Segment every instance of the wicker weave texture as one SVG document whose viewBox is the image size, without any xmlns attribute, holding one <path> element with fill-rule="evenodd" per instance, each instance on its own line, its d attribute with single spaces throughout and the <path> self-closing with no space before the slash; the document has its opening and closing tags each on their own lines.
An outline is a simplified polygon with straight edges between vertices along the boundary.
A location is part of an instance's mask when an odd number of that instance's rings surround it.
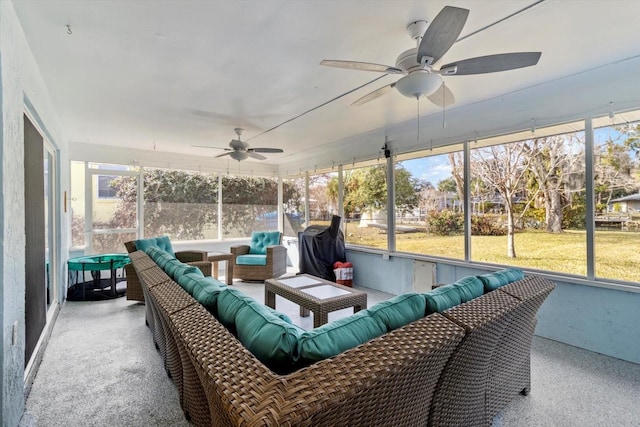
<svg viewBox="0 0 640 427">
<path fill-rule="evenodd" d="M 173 380 L 178 390 L 181 404 L 185 413 L 190 415 L 189 411 L 185 409 L 184 396 L 184 373 L 182 355 L 180 351 L 178 342 L 180 338 L 175 326 L 169 316 L 198 303 L 183 291 L 175 282 L 170 281 L 153 288 L 150 293 L 150 297 L 159 310 L 159 315 L 165 335 L 166 345 L 166 355 L 165 366 L 170 376 Z"/>
<path fill-rule="evenodd" d="M 138 277 L 132 264 L 125 265 L 126 284 L 126 300 L 144 301 L 144 295 L 139 278 Z"/>
<path fill-rule="evenodd" d="M 536 276 L 532 276 L 498 289 L 522 301 L 518 306 L 507 315 L 505 319 L 510 324 L 504 330 L 501 339 L 501 351 L 495 353 L 491 366 L 489 385 L 487 391 L 487 417 L 489 421 L 519 393 L 528 394 L 530 390 L 530 350 L 537 321 L 537 312 L 544 301 L 555 287 L 549 280 Z"/>
<path fill-rule="evenodd" d="M 293 425 L 326 426 L 407 426 L 426 425 L 429 411 L 438 379 L 447 361 L 462 339 L 465 331 L 439 314 L 433 314 L 334 357 L 312 365 L 304 370 L 293 373 L 286 377 L 285 403 L 280 410 L 282 417 Z"/>
<path fill-rule="evenodd" d="M 485 408 L 485 390 L 488 386 L 491 356 L 496 351 L 503 329 L 508 325 L 503 316 L 519 304 L 518 300 L 505 294 L 493 292 L 443 312 L 445 316 L 465 329 L 467 333 L 462 342 L 448 362 L 439 381 L 435 399 L 430 413 L 429 426 L 469 426 L 484 425 L 486 419 Z M 450 404 L 455 401 L 455 405 Z"/>
</svg>

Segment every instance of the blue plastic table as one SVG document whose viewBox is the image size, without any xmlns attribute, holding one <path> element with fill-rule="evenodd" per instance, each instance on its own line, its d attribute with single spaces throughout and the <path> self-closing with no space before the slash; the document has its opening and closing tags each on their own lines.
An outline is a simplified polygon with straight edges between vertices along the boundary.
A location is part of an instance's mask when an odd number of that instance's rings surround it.
<svg viewBox="0 0 640 427">
<path fill-rule="evenodd" d="M 82 300 L 85 300 L 85 292 L 87 289 L 92 290 L 103 290 L 110 287 L 110 297 L 114 297 L 118 296 L 116 286 L 117 269 L 124 269 L 124 266 L 131 262 L 127 254 L 99 254 L 97 255 L 91 255 L 72 258 L 68 260 L 69 282 L 69 287 L 81 286 L 82 290 Z M 85 280 L 85 272 L 90 272 L 92 276 L 92 281 L 78 282 L 79 272 L 82 272 L 82 280 Z M 110 278 L 106 280 L 101 279 L 101 271 L 110 269 L 111 273 Z M 75 275 L 75 283 L 71 284 L 72 279 Z"/>
</svg>

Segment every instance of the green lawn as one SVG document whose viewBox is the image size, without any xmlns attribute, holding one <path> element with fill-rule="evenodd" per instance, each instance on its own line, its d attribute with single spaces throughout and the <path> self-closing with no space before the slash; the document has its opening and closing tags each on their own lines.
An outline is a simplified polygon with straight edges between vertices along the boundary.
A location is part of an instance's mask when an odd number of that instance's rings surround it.
<svg viewBox="0 0 640 427">
<path fill-rule="evenodd" d="M 586 231 L 566 231 L 562 233 L 554 234 L 536 230 L 517 233 L 515 239 L 516 258 L 506 257 L 506 236 L 472 236 L 471 243 L 473 261 L 501 264 L 586 276 Z M 640 255 L 638 251 L 640 240 L 640 233 L 632 231 L 598 231 L 595 237 L 596 277 L 640 282 Z M 464 236 L 437 236 L 421 232 L 397 233 L 396 238 L 396 247 L 398 251 L 447 257 L 457 259 L 464 259 Z M 385 249 L 387 246 L 387 235 L 383 230 L 372 228 L 359 228 L 356 223 L 347 223 L 345 238 L 347 243 Z"/>
</svg>

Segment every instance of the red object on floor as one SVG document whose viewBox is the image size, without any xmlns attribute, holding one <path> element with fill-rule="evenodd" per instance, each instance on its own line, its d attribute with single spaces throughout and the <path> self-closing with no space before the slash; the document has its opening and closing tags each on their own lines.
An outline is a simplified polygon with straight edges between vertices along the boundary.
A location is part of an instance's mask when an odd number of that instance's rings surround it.
<svg viewBox="0 0 640 427">
<path fill-rule="evenodd" d="M 347 286 L 351 287 L 353 278 L 353 266 L 351 262 L 342 262 L 338 261 L 333 264 L 334 269 L 334 273 L 336 277 L 336 283 Z"/>
</svg>

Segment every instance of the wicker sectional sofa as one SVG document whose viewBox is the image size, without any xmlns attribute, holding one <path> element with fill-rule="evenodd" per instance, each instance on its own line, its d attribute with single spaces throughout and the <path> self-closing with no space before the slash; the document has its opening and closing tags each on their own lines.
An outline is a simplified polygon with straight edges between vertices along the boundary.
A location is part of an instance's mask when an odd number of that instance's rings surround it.
<svg viewBox="0 0 640 427">
<path fill-rule="evenodd" d="M 538 309 L 555 286 L 549 280 L 533 276 L 503 286 L 439 313 L 435 312 L 336 355 L 285 374 L 275 373 L 250 352 L 217 318 L 177 283 L 144 252 L 136 250 L 130 256 L 145 294 L 147 321 L 168 373 L 176 384 L 185 415 L 193 425 L 232 426 L 481 426 L 491 425 L 494 416 L 519 393 L 528 394 L 530 387 L 530 349 Z"/>
</svg>

